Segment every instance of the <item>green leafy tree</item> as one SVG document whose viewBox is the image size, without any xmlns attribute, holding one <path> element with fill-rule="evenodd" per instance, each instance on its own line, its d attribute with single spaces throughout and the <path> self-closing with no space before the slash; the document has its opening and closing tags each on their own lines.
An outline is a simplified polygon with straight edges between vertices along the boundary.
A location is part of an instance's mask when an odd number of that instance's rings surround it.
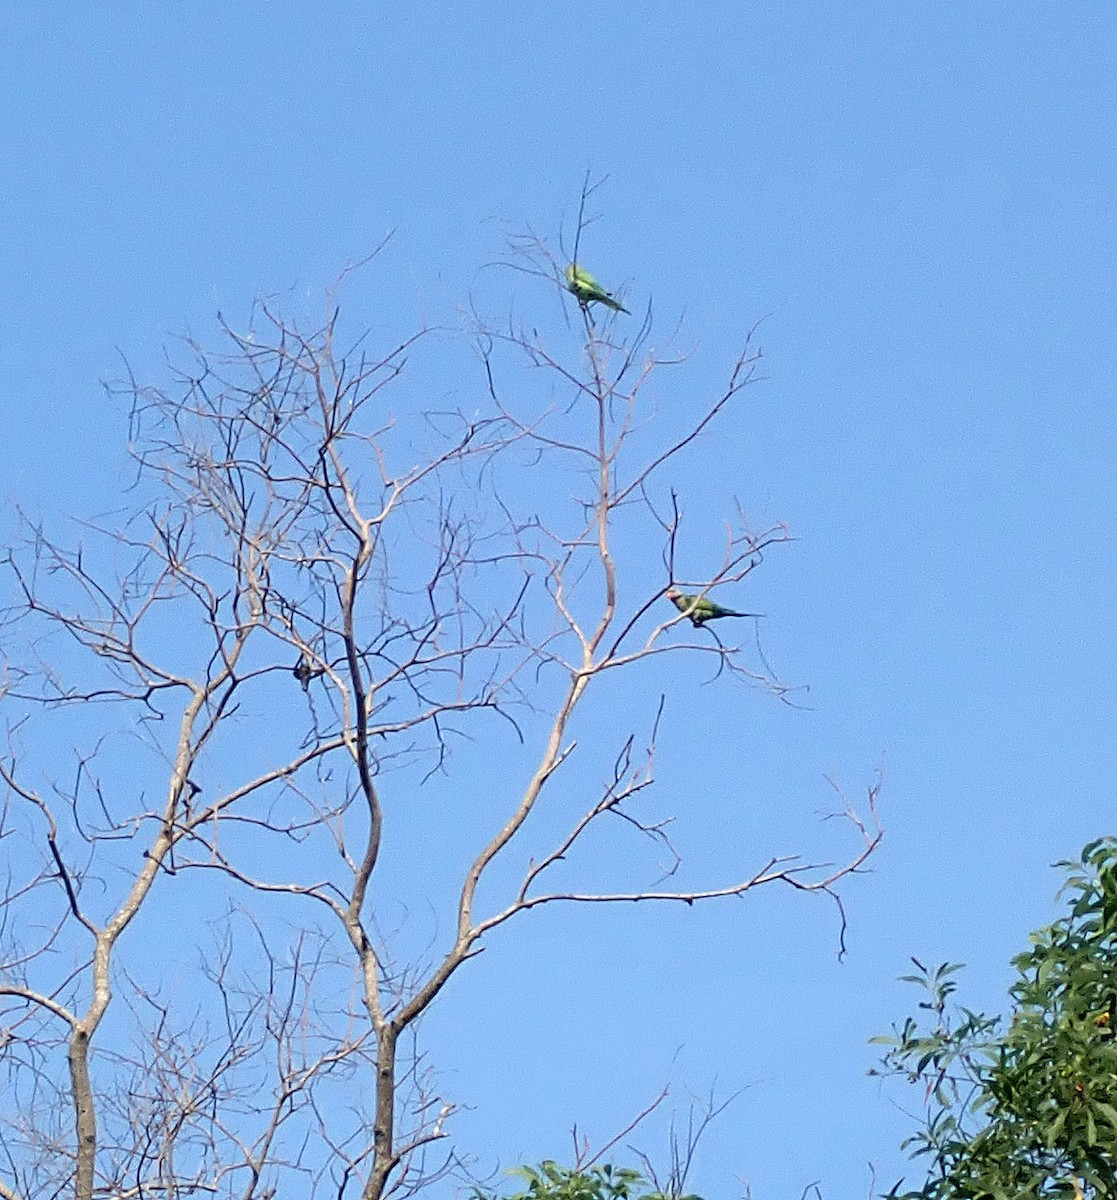
<svg viewBox="0 0 1117 1200">
<path fill-rule="evenodd" d="M 537 1167 L 523 1166 L 512 1169 L 509 1174 L 525 1182 L 526 1187 L 507 1197 L 479 1190 L 474 1191 L 474 1200 L 702 1200 L 695 1194 L 680 1195 L 661 1190 L 636 1170 L 608 1165 L 568 1168 L 546 1159 Z"/>
<path fill-rule="evenodd" d="M 923 1087 L 927 1113 L 922 1127 L 904 1143 L 914 1156 L 930 1162 L 924 1185 L 903 1193 L 897 1183 L 889 1196 L 938 1200 L 1018 1200 L 1025 1197 L 1117 1198 L 1117 864 L 1117 840 L 1108 837 L 1085 846 L 1079 861 L 1058 863 L 1068 874 L 1061 891 L 1067 910 L 1055 923 L 1030 935 L 1031 947 L 1012 960 L 1018 975 L 1010 990 L 1012 1009 L 1005 1017 L 976 1013 L 954 1003 L 958 963 L 927 969 L 917 962 L 918 974 L 904 978 L 925 990 L 920 1017 L 909 1017 L 891 1036 L 873 1039 L 888 1046 L 879 1074 L 902 1076 Z"/>
</svg>

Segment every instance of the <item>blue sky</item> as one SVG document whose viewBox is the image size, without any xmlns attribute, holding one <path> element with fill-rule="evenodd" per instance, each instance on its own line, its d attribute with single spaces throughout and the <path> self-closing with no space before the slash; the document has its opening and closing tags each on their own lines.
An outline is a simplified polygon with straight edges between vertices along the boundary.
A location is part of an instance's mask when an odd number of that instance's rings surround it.
<svg viewBox="0 0 1117 1200">
<path fill-rule="evenodd" d="M 511 932 L 467 972 L 426 1026 L 433 1056 L 466 1110 L 456 1128 L 488 1164 L 565 1155 L 570 1124 L 607 1138 L 670 1078 L 681 1090 L 746 1090 L 708 1136 L 694 1186 L 708 1195 L 796 1196 L 816 1178 L 829 1196 L 867 1193 L 869 1161 L 891 1182 L 906 1121 L 864 1072 L 875 1056 L 865 1041 L 904 1013 L 907 958 L 966 960 L 974 1003 L 997 1004 L 1012 953 L 1053 914 L 1054 862 L 1113 829 L 1117 548 L 1113 527 L 1117 422 L 1114 22 L 1111 3 L 728 3 L 384 3 L 98 4 L 16 5 L 0 34 L 0 259 L 2 498 L 41 514 L 101 512 L 119 505 L 126 423 L 99 386 L 127 359 L 158 380 L 162 344 L 184 332 L 211 337 L 218 311 L 241 323 L 258 293 L 316 314 L 327 282 L 395 230 L 386 252 L 341 297 L 355 322 L 392 332 L 451 318 L 472 297 L 496 312 L 555 300 L 492 268 L 507 230 L 569 228 L 585 169 L 607 176 L 585 261 L 642 307 L 651 299 L 664 337 L 681 317 L 689 360 L 658 394 L 664 408 L 718 387 L 743 332 L 761 317 L 766 374 L 693 484 L 692 506 L 737 496 L 757 521 L 786 520 L 798 539 L 756 575 L 747 602 L 765 612 L 765 651 L 787 682 L 811 686 L 802 710 L 750 693 L 713 721 L 686 726 L 662 786 L 696 811 L 692 852 L 719 860 L 727 837 L 701 809 L 708 792 L 741 797 L 745 854 L 826 843 L 813 814 L 831 807 L 827 773 L 858 796 L 882 766 L 885 842 L 872 873 L 848 888 L 850 956 L 836 964 L 834 920 L 822 905 L 775 893 L 704 911 L 554 914 Z M 427 382 L 457 399 L 478 391 L 455 369 Z M 715 700 L 691 686 L 695 711 Z M 790 846 L 764 843 L 770 825 Z"/>
</svg>

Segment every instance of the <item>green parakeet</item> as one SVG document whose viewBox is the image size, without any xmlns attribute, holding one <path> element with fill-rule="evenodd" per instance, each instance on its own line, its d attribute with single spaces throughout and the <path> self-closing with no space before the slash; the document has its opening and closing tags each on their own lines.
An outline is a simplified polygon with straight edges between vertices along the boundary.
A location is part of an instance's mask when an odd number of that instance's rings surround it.
<svg viewBox="0 0 1117 1200">
<path fill-rule="evenodd" d="M 305 691 L 309 691 L 309 682 L 313 679 L 317 678 L 324 673 L 322 669 L 314 669 L 310 660 L 305 654 L 301 654 L 299 660 L 292 669 L 292 673 Z"/>
<path fill-rule="evenodd" d="M 566 270 L 567 289 L 575 296 L 581 306 L 588 309 L 589 304 L 596 302 L 600 303 L 616 311 L 628 314 L 629 312 L 586 271 L 575 263 L 570 263 Z"/>
<path fill-rule="evenodd" d="M 709 621 L 729 617 L 758 617 L 763 614 L 741 612 L 725 608 L 707 597 L 696 594 L 684 594 L 672 587 L 666 592 L 666 596 L 680 612 L 684 613 L 691 621 L 694 627 L 700 628 Z"/>
</svg>

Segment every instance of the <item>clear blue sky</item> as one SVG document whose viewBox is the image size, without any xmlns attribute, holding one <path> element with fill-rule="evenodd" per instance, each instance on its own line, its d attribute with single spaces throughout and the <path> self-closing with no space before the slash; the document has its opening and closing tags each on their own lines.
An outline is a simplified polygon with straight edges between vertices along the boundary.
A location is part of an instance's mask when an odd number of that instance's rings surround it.
<svg viewBox="0 0 1117 1200">
<path fill-rule="evenodd" d="M 41 513 L 99 511 L 117 504 L 125 424 L 97 382 L 119 371 L 118 349 L 156 379 L 162 342 L 186 331 L 207 339 L 219 309 L 236 323 L 257 293 L 281 293 L 314 310 L 324 284 L 395 229 L 388 251 L 342 300 L 375 329 L 444 318 L 476 292 L 500 309 L 501 280 L 488 271 L 507 226 L 554 234 L 572 216 L 586 166 L 609 176 L 587 262 L 655 312 L 665 333 L 683 315 L 687 387 L 715 388 L 743 330 L 762 315 L 767 381 L 752 391 L 725 474 L 701 479 L 702 497 L 737 495 L 757 520 L 786 519 L 799 539 L 760 574 L 748 600 L 766 613 L 766 651 L 788 682 L 810 684 L 809 710 L 790 710 L 756 692 L 741 701 L 735 735 L 712 748 L 696 724 L 664 782 L 701 813 L 688 761 L 748 807 L 756 854 L 826 841 L 812 823 L 830 805 L 827 772 L 859 795 L 883 762 L 886 841 L 873 873 L 848 889 L 850 957 L 834 962 L 835 924 L 825 906 L 775 894 L 699 911 L 559 915 L 522 924 L 468 971 L 427 1026 L 433 1056 L 461 1101 L 460 1136 L 490 1163 L 564 1155 L 572 1121 L 598 1139 L 610 1135 L 669 1078 L 684 1088 L 748 1089 L 709 1135 L 694 1185 L 709 1196 L 791 1197 L 819 1178 L 828 1198 L 866 1194 L 870 1160 L 890 1183 L 906 1123 L 870 1079 L 867 1039 L 905 1011 L 907 955 L 968 961 L 975 1003 L 997 1004 L 1011 954 L 1053 913 L 1050 863 L 1114 828 L 1117 584 L 1114 496 L 1117 452 L 1116 26 L 1112 3 L 948 0 L 932 5 L 737 0 L 489 3 L 88 3 L 11 5 L 0 33 L 0 438 L 6 447 L 0 495 Z M 720 852 L 726 837 L 697 818 L 694 853 Z M 446 393 L 467 394 L 477 381 L 448 378 Z M 686 403 L 686 389 L 664 385 L 663 403 Z"/>
</svg>

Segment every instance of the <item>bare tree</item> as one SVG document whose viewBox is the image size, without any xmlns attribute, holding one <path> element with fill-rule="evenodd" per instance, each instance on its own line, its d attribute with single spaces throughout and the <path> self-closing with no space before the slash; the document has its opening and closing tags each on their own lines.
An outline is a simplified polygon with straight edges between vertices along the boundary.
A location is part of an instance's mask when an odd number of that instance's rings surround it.
<svg viewBox="0 0 1117 1200">
<path fill-rule="evenodd" d="M 3 839 L 7 849 L 0 938 L 0 1045 L 10 1101 L 0 1112 L 0 1197 L 357 1196 L 416 1194 L 456 1163 L 447 1123 L 452 1113 L 416 1037 L 418 1023 L 454 976 L 501 927 L 542 906 L 711 902 L 772 884 L 828 895 L 880 842 L 873 790 L 864 820 L 849 808 L 857 843 L 836 866 L 760 850 L 735 878 L 683 885 L 667 819 L 650 812 L 655 756 L 673 715 L 662 693 L 636 711 L 610 706 L 616 682 L 665 658 L 705 657 L 721 688 L 747 683 L 785 694 L 759 657 L 665 602 L 675 584 L 702 598 L 757 571 L 786 528 L 751 529 L 739 512 L 714 551 L 691 543 L 671 469 L 753 380 L 759 354 L 749 337 L 722 390 L 658 442 L 644 385 L 664 360 L 648 349 L 651 313 L 628 340 L 620 320 L 574 303 L 546 246 L 531 237 L 517 243 L 516 264 L 551 281 L 569 317 L 554 351 L 533 328 L 471 319 L 481 369 L 475 398 L 453 411 L 406 395 L 408 357 L 461 334 L 425 328 L 383 351 L 368 333 L 344 344 L 332 292 L 323 325 L 309 332 L 262 302 L 244 333 L 223 322 L 220 352 L 187 341 L 160 388 L 128 380 L 135 478 L 121 514 L 86 522 L 70 547 L 30 520 L 5 562 L 12 591 L 5 611 Z M 456 875 L 432 888 L 449 917 L 428 946 L 410 945 L 402 906 L 422 906 L 423 849 L 406 837 L 423 795 L 437 801 Z M 598 887 L 572 883 L 595 870 L 585 853 L 608 826 L 646 842 L 646 858 L 628 852 Z M 408 398 L 398 420 L 388 404 Z"/>
</svg>

